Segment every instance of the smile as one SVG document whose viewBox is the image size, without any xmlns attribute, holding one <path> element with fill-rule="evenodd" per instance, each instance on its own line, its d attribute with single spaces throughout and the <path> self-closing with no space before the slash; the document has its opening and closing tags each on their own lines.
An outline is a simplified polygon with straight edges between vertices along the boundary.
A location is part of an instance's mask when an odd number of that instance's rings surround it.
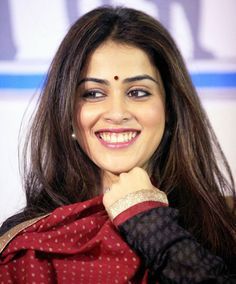
<svg viewBox="0 0 236 284">
<path fill-rule="evenodd" d="M 112 148 L 117 148 L 126 147 L 130 145 L 135 141 L 137 137 L 140 133 L 140 131 L 134 130 L 125 131 L 123 130 L 117 130 L 113 131 L 109 130 L 110 131 L 100 131 L 96 132 L 96 135 L 101 143 L 105 146 Z"/>
</svg>

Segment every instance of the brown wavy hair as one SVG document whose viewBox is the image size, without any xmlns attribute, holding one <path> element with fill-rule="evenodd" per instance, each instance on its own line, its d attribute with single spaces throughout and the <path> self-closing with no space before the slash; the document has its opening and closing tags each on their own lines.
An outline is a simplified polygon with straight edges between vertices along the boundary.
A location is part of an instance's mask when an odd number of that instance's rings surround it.
<svg viewBox="0 0 236 284">
<path fill-rule="evenodd" d="M 62 42 L 51 64 L 39 101 L 38 107 L 27 138 L 24 151 L 25 162 L 24 169 L 24 187 L 26 191 L 27 204 L 23 211 L 7 220 L 2 227 L 2 232 L 21 221 L 47 213 L 60 206 L 86 200 L 99 194 L 101 187 L 101 171 L 87 156 L 80 147 L 71 137 L 73 121 L 73 111 L 81 71 L 89 55 L 102 43 L 107 40 L 130 45 L 140 48 L 146 52 L 160 72 L 164 85 L 166 96 L 166 108 L 167 118 L 164 136 L 160 145 L 150 160 L 149 166 L 157 186 L 168 194 L 168 198 L 172 207 L 179 209 L 181 224 L 187 229 L 203 244 L 216 253 L 224 257 L 232 255 L 232 248 L 235 248 L 235 220 L 233 214 L 227 206 L 224 197 L 225 191 L 235 197 L 234 182 L 227 162 L 224 156 L 194 88 L 181 55 L 175 43 L 167 31 L 157 20 L 142 12 L 129 8 L 115 7 L 102 7 L 91 11 L 80 18 L 71 28 Z"/>
</svg>

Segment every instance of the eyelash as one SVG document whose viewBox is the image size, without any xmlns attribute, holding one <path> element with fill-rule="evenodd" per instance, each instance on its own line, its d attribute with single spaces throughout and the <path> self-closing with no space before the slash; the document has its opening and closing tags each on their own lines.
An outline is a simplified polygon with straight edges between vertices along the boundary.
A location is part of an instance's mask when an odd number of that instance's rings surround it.
<svg viewBox="0 0 236 284">
<path fill-rule="evenodd" d="M 129 91 L 128 91 L 126 95 L 130 98 L 133 98 L 138 100 L 149 96 L 151 95 L 151 93 L 145 90 L 141 89 L 133 89 Z M 84 93 L 82 97 L 86 100 L 90 100 L 95 101 L 99 100 L 105 97 L 106 95 L 102 92 L 98 90 L 92 90 Z M 139 94 L 140 92 L 144 94 L 140 96 Z M 96 94 L 99 94 L 98 98 L 97 96 L 96 98 Z"/>
<path fill-rule="evenodd" d="M 86 100 L 99 100 L 99 99 L 104 97 L 106 95 L 104 94 L 100 91 L 96 90 L 90 90 L 92 91 L 88 91 L 84 93 L 82 97 Z M 98 97 L 96 97 L 96 93 L 97 94 L 101 95 Z"/>
<path fill-rule="evenodd" d="M 151 93 L 145 90 L 141 89 L 133 89 L 131 90 L 127 93 L 128 97 L 135 97 L 137 99 L 141 99 L 147 97 L 151 95 Z M 144 94 L 140 96 L 136 93 L 140 92 Z M 129 94 L 131 93 L 131 94 L 134 93 L 134 94 L 130 96 Z"/>
</svg>

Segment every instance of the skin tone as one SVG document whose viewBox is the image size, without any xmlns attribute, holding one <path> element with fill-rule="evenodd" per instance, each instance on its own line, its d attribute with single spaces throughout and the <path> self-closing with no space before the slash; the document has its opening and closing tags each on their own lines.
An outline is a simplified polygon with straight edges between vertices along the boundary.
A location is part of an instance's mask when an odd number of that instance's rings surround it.
<svg viewBox="0 0 236 284">
<path fill-rule="evenodd" d="M 78 142 L 91 160 L 104 171 L 104 176 L 103 183 L 105 188 L 110 187 L 110 191 L 104 194 L 104 204 L 107 208 L 114 202 L 128 193 L 143 189 L 152 189 L 153 187 L 149 178 L 147 171 L 148 162 L 160 143 L 164 131 L 165 123 L 165 99 L 163 85 L 158 71 L 151 61 L 146 53 L 137 47 L 116 43 L 111 41 L 107 41 L 97 48 L 88 59 L 87 63 L 83 70 L 78 89 L 78 98 L 75 107 L 75 123 L 76 135 Z"/>
</svg>

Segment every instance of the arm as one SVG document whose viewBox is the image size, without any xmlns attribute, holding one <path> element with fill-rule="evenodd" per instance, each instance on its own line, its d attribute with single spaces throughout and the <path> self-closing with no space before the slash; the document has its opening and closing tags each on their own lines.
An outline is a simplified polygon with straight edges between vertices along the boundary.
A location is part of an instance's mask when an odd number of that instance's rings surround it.
<svg viewBox="0 0 236 284">
<path fill-rule="evenodd" d="M 167 207 L 154 208 L 140 213 L 118 225 L 118 228 L 127 243 L 139 254 L 150 271 L 150 277 L 157 280 L 161 283 L 234 283 L 227 274 L 226 268 L 222 260 L 218 257 L 213 255 L 205 249 L 185 230 L 178 225 L 177 220 L 178 213 L 177 210 Z"/>
<path fill-rule="evenodd" d="M 110 191 L 104 194 L 103 201 L 105 207 L 111 219 L 115 225 L 120 231 L 126 241 L 140 256 L 143 260 L 146 267 L 149 269 L 151 278 L 162 283 L 232 283 L 235 281 L 230 279 L 226 268 L 221 258 L 213 255 L 199 244 L 188 232 L 178 225 L 177 219 L 178 211 L 168 207 L 168 202 L 165 194 L 161 191 L 153 187 L 146 172 L 139 168 L 135 168 L 128 173 L 122 174 L 118 182 L 112 185 Z"/>
</svg>

